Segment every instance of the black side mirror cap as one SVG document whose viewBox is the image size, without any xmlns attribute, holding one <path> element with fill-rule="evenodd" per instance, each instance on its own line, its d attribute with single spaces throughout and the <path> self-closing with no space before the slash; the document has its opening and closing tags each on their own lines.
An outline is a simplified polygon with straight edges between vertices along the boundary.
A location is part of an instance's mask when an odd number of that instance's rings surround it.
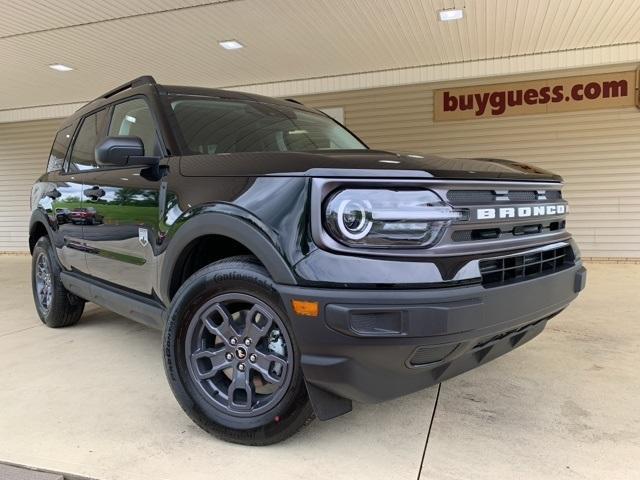
<svg viewBox="0 0 640 480">
<path fill-rule="evenodd" d="M 159 157 L 145 157 L 144 153 L 144 145 L 142 141 L 139 137 L 131 136 L 118 136 L 114 137 L 107 137 L 95 147 L 95 157 L 96 163 L 100 166 L 115 166 L 120 167 L 138 165 L 153 165 L 158 163 Z"/>
</svg>

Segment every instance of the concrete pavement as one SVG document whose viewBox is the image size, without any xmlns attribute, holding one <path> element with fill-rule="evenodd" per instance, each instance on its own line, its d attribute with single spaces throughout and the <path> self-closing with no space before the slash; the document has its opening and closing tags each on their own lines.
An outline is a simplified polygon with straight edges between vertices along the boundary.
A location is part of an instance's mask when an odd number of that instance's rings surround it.
<svg viewBox="0 0 640 480">
<path fill-rule="evenodd" d="M 77 327 L 55 330 L 42 326 L 32 305 L 28 257 L 0 256 L 0 380 L 0 460 L 100 479 L 180 479 L 229 478 L 253 469 L 262 479 L 347 479 L 588 478 L 637 478 L 640 467 L 640 382 L 636 367 L 640 361 L 640 296 L 634 292 L 640 282 L 640 265 L 591 265 L 588 289 L 575 304 L 554 320 L 542 335 L 510 355 L 442 384 L 423 463 L 422 457 L 436 400 L 437 387 L 379 405 L 356 405 L 352 414 L 327 422 L 315 422 L 285 443 L 265 448 L 248 448 L 220 442 L 198 429 L 178 407 L 165 380 L 160 353 L 160 334 L 91 305 Z"/>
</svg>

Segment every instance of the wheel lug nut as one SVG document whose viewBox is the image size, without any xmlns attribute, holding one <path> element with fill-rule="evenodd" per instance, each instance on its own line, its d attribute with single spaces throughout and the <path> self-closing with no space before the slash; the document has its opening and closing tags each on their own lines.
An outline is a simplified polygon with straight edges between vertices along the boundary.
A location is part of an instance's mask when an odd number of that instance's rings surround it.
<svg viewBox="0 0 640 480">
<path fill-rule="evenodd" d="M 230 361 L 231 360 L 233 359 L 233 355 L 230 353 L 226 353 L 225 358 Z"/>
<path fill-rule="evenodd" d="M 257 359 L 256 355 L 255 354 L 251 354 L 249 358 L 250 362 L 254 363 Z"/>
<path fill-rule="evenodd" d="M 246 338 L 244 341 L 244 343 L 246 346 L 250 346 L 251 344 L 252 343 L 250 338 Z"/>
<path fill-rule="evenodd" d="M 238 366 L 238 370 L 242 372 L 245 371 L 245 365 L 241 363 Z"/>
<path fill-rule="evenodd" d="M 237 339 L 235 337 L 230 339 L 230 344 L 234 346 L 237 344 Z"/>
</svg>

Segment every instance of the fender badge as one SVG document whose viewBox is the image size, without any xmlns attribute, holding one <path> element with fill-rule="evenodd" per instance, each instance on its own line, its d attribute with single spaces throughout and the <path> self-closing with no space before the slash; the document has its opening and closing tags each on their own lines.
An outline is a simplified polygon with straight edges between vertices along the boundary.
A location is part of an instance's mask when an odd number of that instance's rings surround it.
<svg viewBox="0 0 640 480">
<path fill-rule="evenodd" d="M 145 247 L 148 245 L 148 230 L 145 228 L 139 228 L 139 241 L 142 246 Z"/>
</svg>

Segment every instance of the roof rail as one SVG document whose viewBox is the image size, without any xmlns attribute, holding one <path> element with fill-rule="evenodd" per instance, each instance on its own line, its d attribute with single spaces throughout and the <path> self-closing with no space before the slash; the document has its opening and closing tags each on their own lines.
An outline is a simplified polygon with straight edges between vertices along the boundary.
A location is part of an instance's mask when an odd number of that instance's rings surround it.
<svg viewBox="0 0 640 480">
<path fill-rule="evenodd" d="M 156 80 L 151 76 L 147 75 L 145 76 L 141 76 L 132 80 L 113 89 L 100 96 L 99 98 L 108 98 L 127 89 L 149 84 L 156 85 Z"/>
</svg>

